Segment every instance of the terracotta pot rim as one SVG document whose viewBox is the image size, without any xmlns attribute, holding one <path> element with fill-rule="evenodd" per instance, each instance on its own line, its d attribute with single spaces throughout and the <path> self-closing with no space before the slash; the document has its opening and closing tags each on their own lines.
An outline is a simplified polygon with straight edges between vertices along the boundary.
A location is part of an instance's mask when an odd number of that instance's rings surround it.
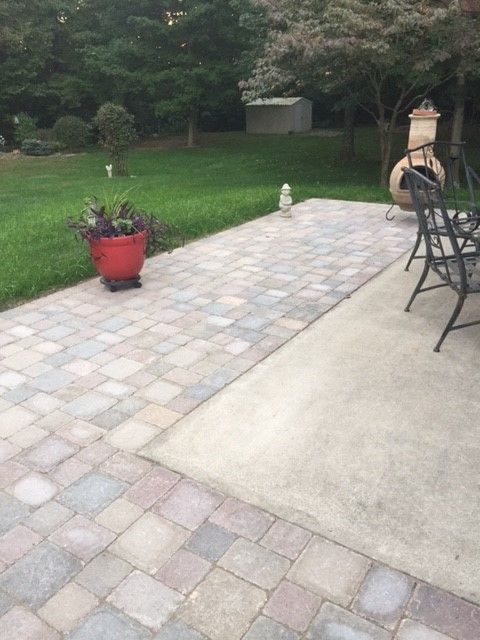
<svg viewBox="0 0 480 640">
<path fill-rule="evenodd" d="M 144 231 L 129 235 L 113 237 L 101 237 L 97 239 L 93 239 L 89 240 L 90 245 L 91 244 L 120 245 L 124 245 L 133 244 L 141 238 L 146 238 L 147 232 Z"/>
</svg>

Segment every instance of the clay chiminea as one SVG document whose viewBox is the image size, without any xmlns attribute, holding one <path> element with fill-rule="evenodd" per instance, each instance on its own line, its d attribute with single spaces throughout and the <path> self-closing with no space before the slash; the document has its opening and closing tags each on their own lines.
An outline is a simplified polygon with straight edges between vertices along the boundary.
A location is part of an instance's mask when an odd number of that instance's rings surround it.
<svg viewBox="0 0 480 640">
<path fill-rule="evenodd" d="M 409 117 L 411 121 L 408 144 L 408 149 L 413 149 L 422 145 L 435 142 L 437 130 L 437 122 L 440 116 L 431 102 L 425 100 L 419 108 L 414 110 Z M 409 166 L 408 158 L 404 156 L 395 166 L 390 177 L 390 190 L 393 200 L 402 210 L 409 211 L 414 210 L 402 168 Z M 445 173 L 442 166 L 438 160 L 432 156 L 429 157 L 428 166 L 425 165 L 425 152 L 420 150 L 411 154 L 413 168 L 432 180 L 440 181 L 443 186 L 445 178 Z M 434 148 L 432 145 L 432 154 Z"/>
</svg>

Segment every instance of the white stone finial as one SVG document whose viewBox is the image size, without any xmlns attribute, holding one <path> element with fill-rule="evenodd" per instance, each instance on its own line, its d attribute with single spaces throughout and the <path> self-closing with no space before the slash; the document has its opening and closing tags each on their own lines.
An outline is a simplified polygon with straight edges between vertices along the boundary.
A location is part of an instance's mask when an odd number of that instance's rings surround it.
<svg viewBox="0 0 480 640">
<path fill-rule="evenodd" d="M 279 204 L 280 210 L 280 216 L 286 218 L 291 218 L 292 216 L 291 211 L 293 203 L 293 200 L 291 196 L 291 187 L 286 183 L 282 186 Z"/>
<path fill-rule="evenodd" d="M 111 163 L 110 165 L 106 165 L 106 167 L 105 167 L 107 171 L 108 178 L 112 178 L 113 166 Z"/>
</svg>

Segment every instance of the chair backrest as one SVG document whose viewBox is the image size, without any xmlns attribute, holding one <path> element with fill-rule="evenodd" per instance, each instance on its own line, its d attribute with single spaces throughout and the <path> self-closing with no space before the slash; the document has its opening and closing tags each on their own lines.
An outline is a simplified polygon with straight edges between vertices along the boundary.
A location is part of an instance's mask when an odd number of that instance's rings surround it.
<svg viewBox="0 0 480 640">
<path fill-rule="evenodd" d="M 476 191 L 480 182 L 474 170 L 468 165 L 465 152 L 465 142 L 455 142 L 435 141 L 415 148 L 406 150 L 409 166 L 423 174 L 432 181 L 438 183 L 442 189 L 443 199 L 448 209 L 453 210 L 453 215 L 468 212 L 478 215 L 479 207 Z"/>
<path fill-rule="evenodd" d="M 424 239 L 426 247 L 426 259 L 431 268 L 445 281 L 456 290 L 467 292 L 468 288 L 467 272 L 458 237 L 446 206 L 441 187 L 438 181 L 431 180 L 415 169 L 407 167 L 404 171 L 406 181 Z"/>
</svg>

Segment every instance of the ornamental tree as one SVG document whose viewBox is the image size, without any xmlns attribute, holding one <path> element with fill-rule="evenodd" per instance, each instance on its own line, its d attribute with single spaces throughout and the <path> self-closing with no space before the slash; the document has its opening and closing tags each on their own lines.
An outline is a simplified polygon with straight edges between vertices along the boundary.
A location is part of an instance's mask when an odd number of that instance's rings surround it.
<svg viewBox="0 0 480 640">
<path fill-rule="evenodd" d="M 380 181 L 383 186 L 387 184 L 394 131 L 400 115 L 414 105 L 419 99 L 453 74 L 450 65 L 453 45 L 448 37 L 451 22 L 458 14 L 458 8 L 452 4 L 446 6 L 424 0 L 305 0 L 300 4 L 294 0 L 253 0 L 266 11 L 271 27 L 263 56 L 258 59 L 250 79 L 242 85 L 245 99 L 267 95 L 282 88 L 288 92 L 297 91 L 307 84 L 315 83 L 324 91 L 342 96 L 344 100 L 356 102 L 374 118 L 379 130 L 381 167 Z"/>
<path fill-rule="evenodd" d="M 128 149 L 137 137 L 134 125 L 134 119 L 132 115 L 128 113 L 123 106 L 111 103 L 106 103 L 99 108 L 95 120 L 95 125 L 98 127 L 100 140 L 101 144 L 106 148 L 113 166 L 113 174 L 117 176 L 128 176 Z"/>
</svg>

